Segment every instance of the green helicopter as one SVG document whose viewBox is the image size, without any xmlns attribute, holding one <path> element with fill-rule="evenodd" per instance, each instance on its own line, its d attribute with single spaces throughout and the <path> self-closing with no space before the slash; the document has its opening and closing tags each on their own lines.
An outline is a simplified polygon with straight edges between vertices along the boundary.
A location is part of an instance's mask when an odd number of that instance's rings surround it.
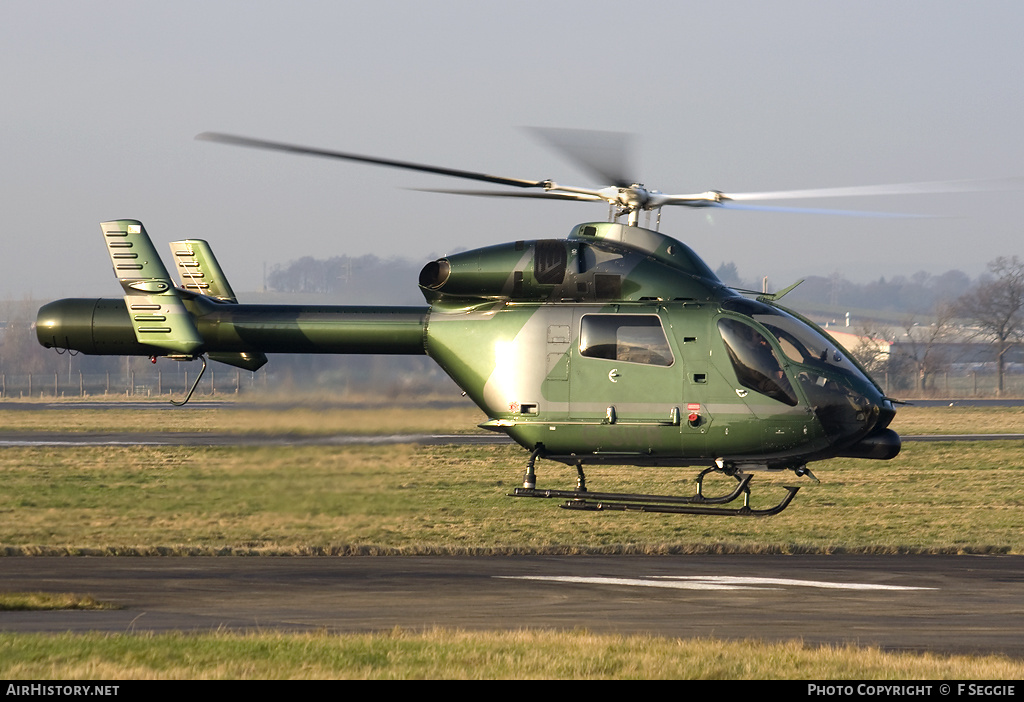
<svg viewBox="0 0 1024 702">
<path fill-rule="evenodd" d="M 935 183 L 724 195 L 721 191 L 667 196 L 622 176 L 617 150 L 592 150 L 594 134 L 551 130 L 540 133 L 612 185 L 598 189 L 563 186 L 549 180 L 531 181 L 207 132 L 198 139 L 403 168 L 515 187 L 521 191 L 441 191 L 477 195 L 520 196 L 609 202 L 613 221 L 578 224 L 565 239 L 522 240 L 450 255 L 425 264 L 418 279 L 426 307 L 239 304 L 207 241 L 187 239 L 170 243 L 179 285 L 175 285 L 140 220 L 120 219 L 100 225 L 124 297 L 107 299 L 62 299 L 43 306 L 37 315 L 37 337 L 42 346 L 91 354 L 141 356 L 212 360 L 255 372 L 266 363 L 268 353 L 411 354 L 431 356 L 489 419 L 480 426 L 505 433 L 530 453 L 522 486 L 510 493 L 516 497 L 565 498 L 565 508 L 746 516 L 776 515 L 788 506 L 800 488 L 791 486 L 775 507 L 754 510 L 750 504 L 752 470 L 786 470 L 815 479 L 807 464 L 836 456 L 888 460 L 900 453 L 901 439 L 890 427 L 895 403 L 840 344 L 809 320 L 777 303 L 785 292 L 749 297 L 725 285 L 689 246 L 660 232 L 639 225 L 638 216 L 669 206 L 782 209 L 744 203 L 754 200 L 988 189 L 982 182 Z M 583 471 L 587 464 L 699 467 L 695 493 L 681 496 L 591 492 Z M 538 489 L 535 465 L 540 458 L 575 466 L 579 477 L 573 490 Z M 730 494 L 705 496 L 702 482 L 710 472 L 732 476 L 737 484 Z"/>
</svg>

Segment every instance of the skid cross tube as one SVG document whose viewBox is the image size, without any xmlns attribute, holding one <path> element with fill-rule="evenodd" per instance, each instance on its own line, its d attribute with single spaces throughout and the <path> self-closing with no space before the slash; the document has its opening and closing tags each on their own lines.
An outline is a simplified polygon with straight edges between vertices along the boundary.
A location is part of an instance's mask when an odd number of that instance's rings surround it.
<svg viewBox="0 0 1024 702">
<path fill-rule="evenodd" d="M 738 484 L 734 491 L 730 494 L 718 497 L 707 497 L 699 492 L 692 496 L 675 496 L 623 493 L 600 493 L 583 490 L 545 490 L 533 488 L 516 488 L 508 496 L 521 497 L 552 498 L 565 498 L 578 501 L 611 501 L 627 503 L 705 504 L 725 504 L 733 501 L 745 493 L 749 494 L 749 483 L 752 477 L 748 473 L 737 476 Z"/>
</svg>

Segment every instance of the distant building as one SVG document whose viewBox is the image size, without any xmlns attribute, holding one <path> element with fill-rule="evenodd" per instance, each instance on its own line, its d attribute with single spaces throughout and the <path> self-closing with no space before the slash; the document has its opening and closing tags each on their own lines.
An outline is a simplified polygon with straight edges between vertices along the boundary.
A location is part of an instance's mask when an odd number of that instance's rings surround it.
<svg viewBox="0 0 1024 702">
<path fill-rule="evenodd" d="M 845 331 L 840 331 L 834 327 L 826 330 L 828 334 L 841 344 L 844 348 L 852 354 L 859 357 L 867 353 L 879 356 L 891 354 L 892 341 L 876 337 L 857 334 Z"/>
</svg>

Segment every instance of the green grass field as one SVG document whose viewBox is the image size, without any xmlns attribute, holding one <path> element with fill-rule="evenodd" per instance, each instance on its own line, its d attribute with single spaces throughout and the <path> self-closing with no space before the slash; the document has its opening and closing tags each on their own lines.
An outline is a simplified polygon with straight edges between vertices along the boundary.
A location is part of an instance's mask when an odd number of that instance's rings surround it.
<svg viewBox="0 0 1024 702">
<path fill-rule="evenodd" d="M 736 519 L 631 513 L 566 513 L 552 500 L 515 499 L 505 494 L 519 482 L 527 453 L 515 446 L 181 447 L 6 447 L 0 455 L 0 555 L 44 554 L 283 554 L 668 553 L 707 552 L 1024 553 L 1024 490 L 1019 481 L 1024 441 L 909 443 L 893 462 L 834 460 L 812 466 L 822 484 L 808 483 L 785 513 L 765 519 Z M 11 678 L 345 677 L 349 678 L 676 677 L 743 678 L 1021 678 L 1024 663 L 1000 658 L 958 658 L 749 642 L 686 641 L 562 632 L 465 633 L 449 631 L 354 635 L 239 634 L 0 636 L 0 676 Z M 450 431 L 471 429 L 482 417 L 467 407 L 448 411 L 205 409 L 154 412 L 97 410 L 11 411 L 0 408 L 0 425 L 8 431 L 192 431 L 299 433 Z M 1024 432 L 1024 415 L 1017 410 L 909 409 L 900 412 L 895 428 L 902 433 Z M 591 490 L 687 493 L 693 490 L 693 470 L 596 467 L 587 471 Z M 792 475 L 756 474 L 755 497 L 765 504 L 776 502 Z M 543 487 L 572 487 L 575 470 L 542 460 L 537 470 Z M 717 478 L 706 483 L 707 494 L 731 489 L 731 479 Z"/>
<path fill-rule="evenodd" d="M 0 674 L 9 679 L 51 680 L 202 679 L 523 679 L 888 680 L 1019 680 L 1024 673 L 1024 663 L 999 656 L 951 656 L 884 651 L 865 647 L 810 647 L 798 642 L 771 643 L 596 634 L 584 631 L 548 631 L 470 632 L 439 629 L 420 632 L 399 630 L 373 634 L 336 635 L 324 632 L 304 634 L 270 632 L 239 634 L 229 632 L 123 635 L 86 634 L 36 635 L 0 634 Z"/>
<path fill-rule="evenodd" d="M 814 465 L 821 484 L 808 481 L 789 509 L 776 517 L 736 519 L 631 513 L 567 513 L 553 500 L 510 498 L 505 493 L 518 484 L 526 454 L 516 446 L 182 447 L 7 447 L 0 457 L 0 554 L 272 554 L 673 553 L 699 552 L 1024 553 L 1024 491 L 1019 478 L 1024 441 L 974 443 L 910 443 L 893 462 L 834 460 Z M 587 472 L 592 490 L 685 494 L 694 491 L 693 470 L 596 467 Z M 754 507 L 774 504 L 794 477 L 789 474 L 756 474 Z M 538 462 L 541 486 L 570 488 L 576 471 L 558 463 Z M 712 477 L 705 482 L 706 494 L 726 493 L 734 484 L 730 478 Z"/>
</svg>

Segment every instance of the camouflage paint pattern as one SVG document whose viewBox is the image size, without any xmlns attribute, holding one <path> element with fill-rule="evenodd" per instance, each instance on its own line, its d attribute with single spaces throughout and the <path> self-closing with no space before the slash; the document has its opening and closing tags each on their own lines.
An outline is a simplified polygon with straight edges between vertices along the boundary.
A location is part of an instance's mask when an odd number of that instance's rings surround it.
<svg viewBox="0 0 1024 702">
<path fill-rule="evenodd" d="M 840 345 L 811 323 L 777 305 L 770 296 L 751 301 L 725 286 L 689 247 L 659 232 L 613 223 L 587 223 L 575 227 L 567 239 L 524 240 L 452 255 L 426 264 L 418 281 L 429 307 L 239 305 L 206 241 L 184 240 L 171 245 L 184 286 L 173 288 L 140 223 L 132 219 L 103 224 L 115 270 L 126 293 L 123 300 L 61 300 L 42 307 L 36 330 L 42 345 L 99 354 L 198 355 L 254 370 L 266 362 L 265 353 L 377 353 L 430 355 L 490 418 L 481 426 L 505 432 L 526 448 L 567 463 L 622 463 L 640 465 L 708 465 L 716 459 L 729 464 L 789 468 L 836 455 L 891 459 L 899 450 L 899 438 L 887 426 L 894 413 L 891 402 Z M 165 331 L 145 330 L 144 323 Z"/>
</svg>

